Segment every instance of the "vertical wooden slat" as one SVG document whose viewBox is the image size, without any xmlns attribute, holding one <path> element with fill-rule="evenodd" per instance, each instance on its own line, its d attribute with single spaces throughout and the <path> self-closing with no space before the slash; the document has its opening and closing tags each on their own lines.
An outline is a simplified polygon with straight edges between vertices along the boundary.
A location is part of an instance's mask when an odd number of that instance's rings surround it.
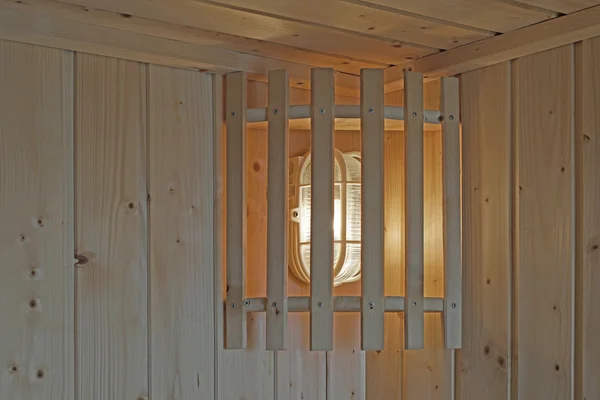
<svg viewBox="0 0 600 400">
<path fill-rule="evenodd" d="M 332 294 L 333 282 L 333 217 L 334 213 L 333 198 L 334 165 L 333 161 L 334 149 L 334 69 L 319 68 L 311 70 L 311 126 L 312 130 L 311 199 L 311 283 L 310 309 L 311 319 L 310 327 L 311 335 L 310 346 L 313 351 L 333 349 L 333 298 Z"/>
<path fill-rule="evenodd" d="M 227 273 L 226 332 L 225 346 L 230 349 L 240 349 L 246 347 L 246 314 L 243 308 L 243 301 L 245 297 L 246 259 L 246 174 L 245 168 L 246 152 L 246 75 L 243 71 L 227 74 L 226 94 L 227 148 L 227 206 L 226 255 Z"/>
<path fill-rule="evenodd" d="M 146 101 L 147 65 L 139 63 L 86 54 L 79 52 L 76 56 L 76 151 L 76 253 L 88 259 L 77 271 L 76 315 L 77 325 L 77 362 L 78 370 L 77 397 L 82 399 L 133 398 L 148 396 L 147 315 L 147 232 L 146 141 Z"/>
<path fill-rule="evenodd" d="M 267 337 L 266 342 L 267 350 L 284 350 L 287 346 L 287 286 L 288 266 L 287 259 L 288 245 L 287 241 L 288 205 L 288 131 L 289 127 L 288 114 L 289 97 L 288 92 L 289 80 L 287 71 L 283 70 L 269 71 L 268 124 L 268 193 L 267 254 Z"/>
<path fill-rule="evenodd" d="M 73 136 L 73 53 L 65 51 L 0 40 L 0 218 L 2 225 L 0 232 L 1 277 L 0 282 L 1 303 L 0 310 L 0 364 L 2 369 L 0 381 L 0 399 L 27 399 L 72 400 L 74 396 L 74 297 Z"/>
<path fill-rule="evenodd" d="M 150 269 L 150 391 L 152 398 L 165 399 L 212 398 L 214 394 L 214 329 L 206 328 L 214 325 L 213 240 L 213 170 L 212 75 L 193 71 L 150 65 L 149 70 L 148 128 Z"/>
<path fill-rule="evenodd" d="M 600 371 L 600 344 L 598 337 L 600 330 L 600 313 L 597 308 L 600 301 L 600 233 L 600 117 L 598 113 L 600 103 L 600 37 L 582 42 L 580 50 L 581 54 L 580 77 L 577 81 L 580 101 L 577 126 L 580 127 L 575 138 L 579 148 L 579 167 L 578 175 L 580 216 L 578 233 L 581 233 L 578 250 L 580 266 L 579 293 L 581 302 L 577 317 L 581 331 L 576 344 L 581 347 L 581 356 L 576 359 L 581 361 L 581 365 L 575 370 L 580 373 L 581 386 L 579 398 L 590 399 L 600 398 L 600 382 L 598 378 Z"/>
<path fill-rule="evenodd" d="M 416 72 L 406 71 L 405 76 L 405 179 L 406 186 L 405 193 L 406 221 L 405 225 L 406 241 L 405 266 L 406 264 L 405 297 L 405 349 L 422 349 L 424 345 L 424 316 L 423 312 L 424 252 L 423 179 L 423 82 L 422 74 Z"/>
<path fill-rule="evenodd" d="M 361 133 L 362 165 L 362 212 L 361 297 L 361 344 L 362 350 L 382 350 L 384 345 L 384 228 L 384 93 L 383 69 L 362 69 L 361 74 Z"/>
<path fill-rule="evenodd" d="M 445 284 L 444 305 L 444 324 L 445 348 L 455 349 L 461 347 L 462 318 L 462 288 L 461 275 L 462 271 L 461 226 L 461 183 L 460 178 L 461 158 L 459 122 L 459 85 L 458 78 L 442 77 L 441 82 L 441 95 L 440 108 L 443 119 L 442 124 L 443 193 L 444 257 L 444 280 Z"/>
<path fill-rule="evenodd" d="M 573 46 L 565 46 L 518 59 L 514 64 L 517 72 L 514 96 L 515 135 L 518 142 L 517 173 L 518 212 L 516 225 L 518 241 L 516 254 L 518 281 L 517 291 L 518 339 L 518 383 L 516 389 L 519 399 L 541 399 L 554 400 L 570 398 L 572 390 L 572 360 L 574 243 L 573 236 L 574 209 L 573 204 L 574 175 L 573 164 Z"/>
<path fill-rule="evenodd" d="M 463 238 L 464 258 L 463 281 L 464 288 L 463 337 L 462 349 L 457 354 L 456 382 L 457 399 L 466 400 L 477 399 L 506 400 L 509 394 L 510 336 L 511 200 L 511 173 L 510 162 L 511 134 L 510 101 L 511 89 L 510 61 L 466 73 L 461 76 L 461 101 L 463 157 Z"/>
</svg>

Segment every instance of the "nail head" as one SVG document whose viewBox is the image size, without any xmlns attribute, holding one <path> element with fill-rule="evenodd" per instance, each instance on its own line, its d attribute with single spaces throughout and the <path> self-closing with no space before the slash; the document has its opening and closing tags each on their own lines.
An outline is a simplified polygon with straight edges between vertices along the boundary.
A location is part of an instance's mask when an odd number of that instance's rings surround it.
<svg viewBox="0 0 600 400">
<path fill-rule="evenodd" d="M 374 309 L 375 303 L 372 301 L 368 303 L 370 309 Z"/>
<path fill-rule="evenodd" d="M 417 112 L 413 112 L 412 115 L 413 117 L 417 117 Z"/>
<path fill-rule="evenodd" d="M 273 308 L 277 308 L 278 307 L 278 303 L 277 302 L 273 302 L 272 305 Z"/>
<path fill-rule="evenodd" d="M 320 114 L 323 114 L 321 115 L 325 114 L 325 109 L 321 108 L 320 110 Z"/>
</svg>

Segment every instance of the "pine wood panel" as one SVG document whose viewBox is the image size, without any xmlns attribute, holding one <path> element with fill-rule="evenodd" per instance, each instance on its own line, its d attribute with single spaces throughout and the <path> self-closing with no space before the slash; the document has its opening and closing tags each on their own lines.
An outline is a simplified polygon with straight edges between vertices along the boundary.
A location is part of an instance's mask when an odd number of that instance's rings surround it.
<svg viewBox="0 0 600 400">
<path fill-rule="evenodd" d="M 213 192 L 212 120 L 210 111 L 203 114 L 198 110 L 209 110 L 212 103 L 212 80 L 209 74 L 151 65 L 149 69 L 149 186 L 150 204 L 149 208 L 150 228 L 150 348 L 151 352 L 150 377 L 152 397 L 161 398 L 208 398 L 214 396 L 214 330 L 205 328 L 214 324 L 212 213 L 213 209 L 212 196 L 206 194 Z"/>
<path fill-rule="evenodd" d="M 74 396 L 74 295 L 73 138 L 73 54 L 65 51 L 0 41 L 0 192 L 0 219 L 4 222 L 0 231 L 0 253 L 2 257 L 0 288 L 2 295 L 0 357 L 2 376 L 0 380 L 0 398 L 9 400 L 26 399 L 72 400 Z"/>
<path fill-rule="evenodd" d="M 600 185 L 598 181 L 600 174 L 600 119 L 598 115 L 600 100 L 600 38 L 582 42 L 581 53 L 581 62 L 577 69 L 581 72 L 581 79 L 577 88 L 581 101 L 578 106 L 581 112 L 578 126 L 582 129 L 577 132 L 576 140 L 579 148 L 579 162 L 580 167 L 578 172 L 579 198 L 578 204 L 580 216 L 578 233 L 581 232 L 578 248 L 580 275 L 578 281 L 582 308 L 577 310 L 577 317 L 582 329 L 576 339 L 582 341 L 576 344 L 581 348 L 580 358 L 575 359 L 582 364 L 576 371 L 582 374 L 578 377 L 582 384 L 580 397 L 591 399 L 600 398 L 600 383 L 597 378 L 600 370 L 600 345 L 598 341 L 598 332 L 600 332 L 600 316 L 597 309 L 600 300 L 598 292 L 600 285 L 600 250 Z"/>
<path fill-rule="evenodd" d="M 360 4 L 335 0 L 320 1 L 316 0 L 306 0 L 299 2 L 292 0 L 282 0 L 275 2 L 267 0 L 215 0 L 210 3 L 231 6 L 261 14 L 319 24 L 320 26 L 329 27 L 366 34 L 371 36 L 397 40 L 404 44 L 414 44 L 431 48 L 448 49 L 492 36 L 493 33 L 459 26 L 430 19 L 424 19 L 414 15 L 405 15 L 381 9 L 366 7 Z"/>
<path fill-rule="evenodd" d="M 85 54 L 76 54 L 76 152 L 76 252 L 89 260 L 77 270 L 76 318 L 77 322 L 77 397 L 86 399 L 131 398 L 148 396 L 147 351 L 147 269 L 146 102 L 147 66 L 138 63 Z"/>
<path fill-rule="evenodd" d="M 505 32 L 521 28 L 525 26 L 537 23 L 556 16 L 555 12 L 523 6 L 517 2 L 497 0 L 414 0 L 399 2 L 395 0 L 344 0 L 357 3 L 397 10 L 401 12 L 415 13 L 420 15 L 476 28 L 499 32 Z"/>
<path fill-rule="evenodd" d="M 405 46 L 393 40 L 387 41 L 342 31 L 336 31 L 310 24 L 304 24 L 288 19 L 279 19 L 272 16 L 254 14 L 234 9 L 229 9 L 192 0 L 172 0 L 168 2 L 145 0 L 132 0 L 125 2 L 117 0 L 67 0 L 68 3 L 141 17 L 149 19 L 198 28 L 285 45 L 330 55 L 344 56 L 359 60 L 392 64 L 400 62 L 407 57 L 413 58 L 436 52 L 435 48 L 425 48 L 417 46 Z"/>
<path fill-rule="evenodd" d="M 510 363 L 510 317 L 511 219 L 511 192 L 510 157 L 511 135 L 510 105 L 511 99 L 510 63 L 507 62 L 461 75 L 463 158 L 463 243 L 464 253 L 463 276 L 463 347 L 457 354 L 456 386 L 458 399 L 466 400 L 484 398 L 491 400 L 506 400 L 509 390 L 508 367 Z"/>
<path fill-rule="evenodd" d="M 514 369 L 514 389 L 520 398 L 549 400 L 569 398 L 571 392 L 572 344 L 572 278 L 574 265 L 573 231 L 573 169 L 572 148 L 573 50 L 571 45 L 517 59 L 513 68 L 514 87 L 513 110 L 517 148 L 516 165 L 518 211 L 515 226 L 517 238 L 515 275 L 517 280 L 515 317 L 517 333 L 517 364 Z"/>
<path fill-rule="evenodd" d="M 590 7 L 600 4 L 600 1 L 596 0 L 518 0 L 522 3 L 529 4 L 534 6 L 556 11 L 563 13 L 570 13 L 574 12 Z"/>
</svg>

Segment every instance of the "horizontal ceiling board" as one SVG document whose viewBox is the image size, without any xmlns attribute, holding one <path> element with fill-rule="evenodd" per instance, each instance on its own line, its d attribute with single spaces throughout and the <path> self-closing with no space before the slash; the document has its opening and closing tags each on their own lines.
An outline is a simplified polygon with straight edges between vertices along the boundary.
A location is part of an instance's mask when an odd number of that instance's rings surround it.
<svg viewBox="0 0 600 400">
<path fill-rule="evenodd" d="M 456 47 L 492 36 L 494 33 L 460 27 L 451 22 L 443 23 L 424 17 L 416 17 L 337 0 L 280 0 L 276 1 L 268 0 L 195 0 L 203 3 L 219 5 L 226 7 L 235 7 L 240 10 L 310 23 L 386 38 L 419 45 L 443 49 L 448 49 Z"/>
<path fill-rule="evenodd" d="M 6 0 L 0 0 L 0 39 L 4 39 L 58 48 L 162 65 L 208 70 L 218 72 L 240 71 L 241 70 L 264 74 L 271 69 L 287 69 L 292 77 L 307 82 L 310 78 L 310 66 L 244 54 L 215 47 L 188 43 L 93 25 L 80 22 L 56 18 L 37 13 L 34 8 Z M 338 73 L 336 77 L 336 84 L 344 84 L 353 89 L 337 91 L 345 94 L 354 93 L 358 78 L 354 76 Z"/>
<path fill-rule="evenodd" d="M 388 64 L 368 63 L 316 53 L 283 45 L 195 28 L 136 17 L 128 15 L 45 0 L 27 0 L 27 4 L 10 2 L 3 0 L 0 4 L 7 4 L 8 7 L 25 10 L 33 10 L 37 13 L 58 18 L 111 28 L 190 43 L 216 47 L 264 57 L 282 60 L 319 67 L 332 67 L 339 71 L 359 75 L 361 68 L 375 68 L 386 67 Z"/>
<path fill-rule="evenodd" d="M 352 34 L 240 11 L 202 3 L 191 0 L 131 0 L 127 1 L 115 0 L 64 0 L 69 3 L 126 14 L 140 17 L 234 35 L 281 44 L 341 57 L 347 57 L 357 60 L 390 64 L 397 64 L 404 61 L 417 58 L 436 52 L 435 48 L 411 47 L 392 40 L 387 41 L 374 39 L 356 34 Z"/>
<path fill-rule="evenodd" d="M 519 2 L 535 6 L 564 13 L 570 13 L 575 12 L 580 10 L 598 5 L 600 5 L 600 0 L 518 0 Z"/>
<path fill-rule="evenodd" d="M 407 0 L 403 1 L 391 0 L 341 0 L 346 2 L 402 11 L 413 13 L 442 20 L 452 21 L 463 25 L 503 33 L 517 29 L 555 17 L 557 13 L 520 5 L 514 2 L 498 0 Z"/>
</svg>

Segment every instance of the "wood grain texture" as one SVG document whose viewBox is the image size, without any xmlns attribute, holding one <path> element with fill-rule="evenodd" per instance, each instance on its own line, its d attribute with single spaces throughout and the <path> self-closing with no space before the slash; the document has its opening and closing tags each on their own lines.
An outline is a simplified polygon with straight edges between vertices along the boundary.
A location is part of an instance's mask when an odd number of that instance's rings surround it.
<svg viewBox="0 0 600 400">
<path fill-rule="evenodd" d="M 332 69 L 313 69 L 311 83 L 311 120 L 312 124 L 311 151 L 311 248 L 310 263 L 311 267 L 310 298 L 310 328 L 311 334 L 310 347 L 312 351 L 333 350 L 333 271 L 332 267 L 334 259 L 333 248 L 334 233 L 333 229 L 334 213 L 333 191 L 334 173 L 334 126 L 333 122 L 334 92 L 334 77 Z"/>
<path fill-rule="evenodd" d="M 575 139 L 580 150 L 578 160 L 580 167 L 578 172 L 579 198 L 578 204 L 580 215 L 578 222 L 578 234 L 581 234 L 577 249 L 580 272 L 580 283 L 581 308 L 577 310 L 577 319 L 582 322 L 578 337 L 581 354 L 576 360 L 581 363 L 579 370 L 581 382 L 580 392 L 583 398 L 591 399 L 600 397 L 600 383 L 597 378 L 600 367 L 600 346 L 597 338 L 600 331 L 600 317 L 597 311 L 599 300 L 598 288 L 600 284 L 600 253 L 598 249 L 600 245 L 600 186 L 598 179 L 600 172 L 600 121 L 597 111 L 600 104 L 600 72 L 598 68 L 600 61 L 600 38 L 584 41 L 581 45 L 581 62 L 578 68 L 581 74 L 581 79 L 577 88 L 581 120 L 575 125 L 581 128 Z"/>
<path fill-rule="evenodd" d="M 515 1 L 477 0 L 413 0 L 400 2 L 393 0 L 343 0 L 355 3 L 398 10 L 400 12 L 413 13 L 451 23 L 457 23 L 466 26 L 498 32 L 505 32 L 517 29 L 555 17 L 557 13 L 541 9 L 524 6 Z"/>
<path fill-rule="evenodd" d="M 361 181 L 362 201 L 361 210 L 362 214 L 361 251 L 361 350 L 382 350 L 384 346 L 384 107 L 383 70 L 366 69 L 361 72 L 361 138 L 362 170 Z"/>
<path fill-rule="evenodd" d="M 288 262 L 288 197 L 289 193 L 288 170 L 289 161 L 288 152 L 288 139 L 289 123 L 288 116 L 289 94 L 289 77 L 287 71 L 283 70 L 269 71 L 268 144 L 268 169 L 267 200 L 268 208 L 267 241 L 267 339 L 267 350 L 284 350 L 287 345 L 287 321 L 288 317 L 287 300 Z"/>
<path fill-rule="evenodd" d="M 227 290 L 225 346 L 229 349 L 242 349 L 246 347 L 246 313 L 243 307 L 243 302 L 246 296 L 246 242 L 247 238 L 246 177 L 246 88 L 247 84 L 246 73 L 242 72 L 236 72 L 227 75 L 226 97 L 226 163 L 227 178 L 226 233 L 226 274 Z"/>
<path fill-rule="evenodd" d="M 214 394 L 214 354 L 215 348 L 214 329 L 206 329 L 214 323 L 213 264 L 213 204 L 211 195 L 213 188 L 213 168 L 212 79 L 212 75 L 151 65 L 149 69 L 149 184 L 150 204 L 149 208 L 150 228 L 150 306 L 151 392 L 153 397 L 178 399 L 197 398 L 211 398 Z"/>
<path fill-rule="evenodd" d="M 573 154 L 573 86 L 573 46 L 566 46 L 518 59 L 514 64 L 513 77 L 515 81 L 514 104 L 515 132 L 517 144 L 517 166 L 518 208 L 516 225 L 518 241 L 516 252 L 517 295 L 516 316 L 518 330 L 517 347 L 518 365 L 514 373 L 518 378 L 515 388 L 519 398 L 536 399 L 567 399 L 571 392 L 573 305 L 574 241 L 573 236 L 573 191 L 574 185 Z"/>
<path fill-rule="evenodd" d="M 74 289 L 73 256 L 74 252 L 73 175 L 73 54 L 66 51 L 0 41 L 0 194 L 0 217 L 4 224 L 0 232 L 0 253 L 2 257 L 0 288 L 2 302 L 0 317 L 3 321 L 0 345 L 0 361 L 2 368 L 0 383 L 0 398 L 10 400 L 25 399 L 74 400 Z"/>
<path fill-rule="evenodd" d="M 76 319 L 77 323 L 77 397 L 90 399 L 131 398 L 148 395 L 147 314 L 148 309 L 147 242 L 146 131 L 147 66 L 133 62 L 85 54 L 76 54 L 75 88 L 76 104 L 75 162 L 76 166 L 76 254 L 86 257 L 88 261 L 77 269 Z"/>
<path fill-rule="evenodd" d="M 507 62 L 461 75 L 463 159 L 463 245 L 464 253 L 463 276 L 463 347 L 457 354 L 457 366 L 456 375 L 457 399 L 468 400 L 475 398 L 486 398 L 490 400 L 505 400 L 509 394 L 510 336 L 510 292 L 511 244 L 511 184 L 510 165 L 511 131 L 510 109 L 511 99 L 510 63 Z"/>
<path fill-rule="evenodd" d="M 570 13 L 574 12 L 598 5 L 600 1 L 596 0 L 518 0 L 522 3 L 529 4 L 534 6 L 556 11 L 564 13 Z"/>
<path fill-rule="evenodd" d="M 423 135 L 423 82 L 422 74 L 406 71 L 405 76 L 405 100 L 404 105 L 406 118 L 405 129 L 405 222 L 406 248 L 405 259 L 406 270 L 405 291 L 405 349 L 422 349 L 424 332 L 423 297 L 424 263 L 423 190 L 424 185 L 423 168 Z"/>
</svg>

